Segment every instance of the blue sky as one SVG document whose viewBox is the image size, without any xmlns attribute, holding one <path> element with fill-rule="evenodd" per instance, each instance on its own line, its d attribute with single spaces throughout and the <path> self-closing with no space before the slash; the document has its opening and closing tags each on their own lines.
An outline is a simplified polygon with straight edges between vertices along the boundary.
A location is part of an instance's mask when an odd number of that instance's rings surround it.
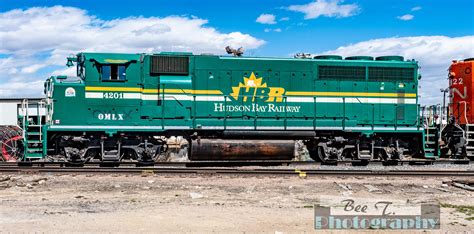
<svg viewBox="0 0 474 234">
<path fill-rule="evenodd" d="M 69 72 L 62 65 L 65 56 L 84 50 L 119 52 L 147 52 L 165 50 L 185 50 L 223 54 L 225 44 L 246 47 L 246 56 L 290 56 L 297 52 L 305 52 L 314 54 L 327 53 L 338 53 L 344 55 L 373 55 L 400 54 L 420 61 L 426 82 L 436 83 L 435 88 L 443 87 L 446 70 L 451 60 L 474 56 L 474 0 L 400 0 L 396 1 L 380 0 L 309 0 L 287 1 L 278 0 L 242 1 L 181 0 L 167 1 L 154 1 L 136 0 L 132 1 L 50 0 L 2 0 L 0 7 L 0 83 L 13 88 L 0 88 L 0 96 L 17 96 L 16 90 L 28 90 L 25 95 L 40 96 L 39 89 L 28 87 L 39 84 L 52 73 Z M 422 82 L 422 93 L 430 103 L 436 101 L 437 94 L 432 87 L 424 88 Z M 117 42 L 112 35 L 121 35 Z"/>
<path fill-rule="evenodd" d="M 37 0 L 31 1 L 6 0 L 0 7 L 1 12 L 19 8 L 26 8 L 38 6 L 51 6 L 60 5 L 77 7 L 85 10 L 101 19 L 108 20 L 133 16 L 140 16 L 149 17 L 154 16 L 163 17 L 171 15 L 188 16 L 194 16 L 209 20 L 209 25 L 223 32 L 241 31 L 265 40 L 267 44 L 252 53 L 258 56 L 286 56 L 297 51 L 314 52 L 330 50 L 346 44 L 377 38 L 430 35 L 460 36 L 471 35 L 474 31 L 474 0 L 399 0 L 395 1 L 377 0 L 346 0 L 342 4 L 356 4 L 360 6 L 360 13 L 354 16 L 343 18 L 322 17 L 310 20 L 304 20 L 304 15 L 300 13 L 289 11 L 283 8 L 292 5 L 300 5 L 312 2 L 307 0 L 288 1 L 276 0 L 252 0 L 231 1 L 203 0 L 199 1 L 183 0 L 163 1 L 157 0 L 153 1 L 147 0 L 122 1 L 106 0 L 97 1 L 87 0 Z M 289 17 L 289 21 L 282 21 L 274 25 L 264 25 L 254 22 L 261 13 L 274 14 L 278 18 Z M 407 14 L 413 14 L 415 19 L 407 21 L 400 20 L 396 17 Z M 264 28 L 281 28 L 282 32 L 265 33 Z M 411 11 L 411 9 L 418 6 L 422 8 L 417 11 Z"/>
<path fill-rule="evenodd" d="M 149 1 L 145 0 L 123 1 L 103 0 L 99 1 L 85 0 L 72 0 L 68 1 L 52 0 L 35 0 L 31 1 L 13 0 L 8 0 L 0 8 L 1 12 L 19 8 L 24 8 L 39 6 L 51 6 L 60 5 L 77 7 L 85 10 L 101 19 L 108 20 L 133 16 L 140 16 L 149 17 L 154 16 L 163 17 L 171 15 L 194 16 L 209 20 L 209 25 L 223 32 L 241 31 L 263 39 L 268 43 L 253 53 L 259 56 L 283 56 L 298 51 L 310 52 L 331 50 L 342 45 L 375 38 L 432 35 L 458 36 L 471 35 L 474 30 L 474 0 L 400 0 L 396 1 L 366 0 L 346 0 L 343 4 L 355 3 L 360 6 L 360 13 L 354 16 L 343 18 L 336 18 L 322 17 L 310 20 L 304 20 L 304 15 L 300 13 L 289 11 L 283 8 L 292 5 L 300 5 L 312 2 L 307 0 L 291 1 L 274 0 L 208 1 L 175 0 L 171 1 Z M 273 14 L 278 18 L 289 17 L 289 21 L 282 21 L 274 25 L 264 25 L 256 23 L 255 19 L 262 13 Z M 414 14 L 414 20 L 402 21 L 396 17 L 407 14 Z M 264 28 L 281 28 L 283 33 L 265 33 Z M 422 7 L 417 11 L 411 11 L 412 7 Z"/>
</svg>

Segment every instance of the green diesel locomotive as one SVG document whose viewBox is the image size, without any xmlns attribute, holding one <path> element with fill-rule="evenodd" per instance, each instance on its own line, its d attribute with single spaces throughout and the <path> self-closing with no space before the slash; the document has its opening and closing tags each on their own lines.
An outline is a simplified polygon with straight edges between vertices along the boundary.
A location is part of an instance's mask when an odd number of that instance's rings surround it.
<svg viewBox="0 0 474 234">
<path fill-rule="evenodd" d="M 370 57 L 366 56 L 343 57 L 330 55 L 318 56 L 310 58 L 274 58 L 197 55 L 185 53 L 130 54 L 93 53 L 82 53 L 68 59 L 68 66 L 77 65 L 77 76 L 52 76 L 45 83 L 45 98 L 46 116 L 42 123 L 24 117 L 25 160 L 60 156 L 71 162 L 135 160 L 141 162 L 153 161 L 167 149 L 166 138 L 172 136 L 181 136 L 188 140 L 188 156 L 190 160 L 291 160 L 294 156 L 295 140 L 302 140 L 314 160 L 328 162 L 343 160 L 370 161 L 374 160 L 389 161 L 400 160 L 406 157 L 417 158 L 436 157 L 433 153 L 425 152 L 424 129 L 419 117 L 418 92 L 418 65 L 416 61 L 397 56 Z"/>
</svg>

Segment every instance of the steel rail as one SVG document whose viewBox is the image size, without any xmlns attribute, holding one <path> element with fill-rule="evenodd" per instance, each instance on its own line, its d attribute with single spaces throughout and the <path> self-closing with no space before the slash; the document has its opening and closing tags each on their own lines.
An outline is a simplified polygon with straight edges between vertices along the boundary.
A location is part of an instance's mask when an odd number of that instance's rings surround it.
<svg viewBox="0 0 474 234">
<path fill-rule="evenodd" d="M 239 175 L 290 175 L 307 176 L 311 175 L 330 176 L 418 176 L 443 177 L 449 177 L 453 176 L 460 177 L 474 177 L 474 170 L 426 170 L 422 169 L 418 170 L 406 170 L 402 169 L 398 170 L 376 170 L 332 169 L 289 169 L 245 168 L 194 168 L 172 167 L 120 167 L 116 168 L 98 167 L 19 167 L 9 166 L 7 167 L 0 167 L 0 173 L 88 173 L 99 173 L 103 174 L 112 173 L 126 173 L 131 174 L 135 173 L 166 174 L 216 174 Z"/>
<path fill-rule="evenodd" d="M 356 164 L 361 162 L 359 161 L 342 161 L 331 164 L 325 164 L 320 162 L 310 161 L 301 161 L 279 160 L 255 160 L 251 161 L 195 161 L 173 162 L 154 162 L 152 166 L 173 166 L 204 167 L 223 166 L 221 167 L 230 166 L 260 166 L 291 165 L 312 165 L 316 166 L 325 165 L 330 165 L 335 166 L 355 163 Z M 416 160 L 408 160 L 398 161 L 397 164 L 387 164 L 391 166 L 404 165 L 408 164 L 411 165 L 423 165 L 446 164 L 469 164 L 470 160 L 454 160 L 450 159 L 442 160 L 428 160 L 418 159 Z M 67 166 L 71 164 L 64 162 L 36 161 L 26 162 L 0 162 L 0 167 L 11 166 L 16 166 L 20 165 L 25 166 L 37 166 L 41 167 L 54 165 L 61 166 Z M 89 162 L 83 164 L 86 165 L 98 166 L 102 164 L 107 165 L 107 164 L 116 165 L 117 163 L 113 162 L 109 163 Z M 379 161 L 372 161 L 367 165 L 384 165 L 385 162 Z M 136 165 L 138 162 L 130 162 L 120 162 L 120 165 Z"/>
</svg>

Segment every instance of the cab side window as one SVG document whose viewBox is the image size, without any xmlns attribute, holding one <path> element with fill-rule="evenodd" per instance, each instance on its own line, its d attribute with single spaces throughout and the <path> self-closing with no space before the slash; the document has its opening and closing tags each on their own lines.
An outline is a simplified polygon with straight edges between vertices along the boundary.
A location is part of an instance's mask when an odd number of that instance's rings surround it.
<svg viewBox="0 0 474 234">
<path fill-rule="evenodd" d="M 101 80 L 104 81 L 125 81 L 126 79 L 126 66 L 124 65 L 115 64 L 112 64 L 108 65 L 102 65 L 101 68 Z"/>
</svg>

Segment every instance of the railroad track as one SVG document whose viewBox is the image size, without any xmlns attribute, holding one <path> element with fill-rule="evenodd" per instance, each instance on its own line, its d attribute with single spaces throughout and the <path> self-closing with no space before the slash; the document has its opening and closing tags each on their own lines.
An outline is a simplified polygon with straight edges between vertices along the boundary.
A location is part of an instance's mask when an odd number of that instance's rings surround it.
<svg viewBox="0 0 474 234">
<path fill-rule="evenodd" d="M 206 174 L 233 175 L 294 175 L 306 177 L 307 176 L 423 176 L 446 177 L 474 177 L 474 170 L 435 170 L 431 169 L 427 170 L 423 169 L 409 170 L 402 169 L 396 170 L 385 170 L 347 169 L 293 169 L 283 168 L 279 169 L 257 168 L 197 168 L 175 167 L 119 167 L 115 168 L 99 167 L 56 167 L 52 166 L 38 167 L 1 166 L 0 167 L 0 173 L 89 173 L 99 173 L 103 174 L 110 173 L 141 174 L 145 173 L 154 174 L 195 174 L 199 175 Z"/>
<path fill-rule="evenodd" d="M 185 167 L 215 167 L 238 166 L 273 166 L 284 165 L 301 166 L 305 165 L 314 166 L 329 165 L 333 166 L 342 165 L 347 165 L 366 166 L 364 165 L 359 165 L 360 161 L 343 161 L 332 164 L 325 164 L 320 162 L 310 161 L 301 161 L 279 160 L 255 160 L 251 161 L 195 161 L 173 162 L 157 162 L 153 163 L 153 166 L 162 166 Z M 450 159 L 440 160 L 431 160 L 418 159 L 414 160 L 408 160 L 400 161 L 395 164 L 385 164 L 385 162 L 379 161 L 373 161 L 368 165 L 386 165 L 390 166 L 403 165 L 424 165 L 447 164 L 469 164 L 470 160 L 454 160 Z M 15 166 L 35 167 L 54 166 L 78 166 L 76 165 L 71 165 L 66 162 L 53 162 L 43 161 L 21 162 L 0 162 L 0 167 Z M 117 163 L 88 162 L 88 163 L 83 164 L 87 166 L 117 166 Z M 120 165 L 131 166 L 135 166 L 137 162 L 120 162 Z"/>
</svg>

